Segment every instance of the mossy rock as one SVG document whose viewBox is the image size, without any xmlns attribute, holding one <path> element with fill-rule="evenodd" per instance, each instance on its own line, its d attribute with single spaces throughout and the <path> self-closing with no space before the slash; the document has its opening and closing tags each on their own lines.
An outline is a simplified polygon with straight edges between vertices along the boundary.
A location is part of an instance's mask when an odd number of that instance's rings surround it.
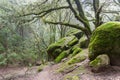
<svg viewBox="0 0 120 80">
<path fill-rule="evenodd" d="M 79 40 L 83 35 L 84 33 L 77 29 L 72 29 L 68 31 L 66 36 L 74 36 L 78 38 Z"/>
<path fill-rule="evenodd" d="M 80 42 L 80 48 L 88 48 L 89 42 L 89 41 L 90 40 L 86 39 Z"/>
<path fill-rule="evenodd" d="M 50 59 L 54 60 L 62 51 L 65 51 L 71 48 L 71 46 L 75 45 L 76 43 L 77 45 L 78 39 L 74 36 L 68 36 L 70 37 L 65 37 L 57 41 L 57 42 L 50 45 L 47 50 L 49 56 L 49 60 Z"/>
<path fill-rule="evenodd" d="M 62 51 L 59 47 L 57 50 L 56 48 L 53 52 L 54 58 L 56 58 Z"/>
<path fill-rule="evenodd" d="M 73 46 L 73 48 L 71 50 L 71 57 L 72 57 L 81 52 L 83 50 L 78 46 Z"/>
<path fill-rule="evenodd" d="M 46 65 L 43 65 L 43 64 L 39 66 L 37 70 L 39 72 L 43 71 L 43 70 Z"/>
<path fill-rule="evenodd" d="M 56 49 L 61 47 L 65 42 L 66 38 L 63 38 L 61 39 L 57 42 L 50 45 L 49 46 L 47 49 L 47 52 L 50 53 L 54 51 Z"/>
<path fill-rule="evenodd" d="M 59 54 L 59 55 L 55 60 L 56 63 L 58 63 L 64 58 L 68 56 L 69 52 L 70 51 L 63 51 L 63 52 Z"/>
<path fill-rule="evenodd" d="M 78 38 L 74 37 L 71 41 L 69 41 L 67 45 L 70 46 L 72 46 L 78 43 L 79 39 L 78 41 Z"/>
<path fill-rule="evenodd" d="M 78 63 L 83 61 L 87 58 L 86 53 L 85 53 L 82 51 L 80 52 L 70 59 L 67 63 L 67 64 L 72 65 L 70 64 Z"/>
<path fill-rule="evenodd" d="M 95 70 L 97 71 L 98 70 L 101 68 L 103 68 L 109 65 L 110 65 L 110 60 L 107 54 L 103 54 L 98 56 L 92 61 L 91 61 L 89 65 Z"/>
<path fill-rule="evenodd" d="M 110 58 L 110 63 L 113 65 L 120 65 L 120 22 L 110 22 L 106 23 L 98 27 L 93 33 L 91 37 L 90 43 L 89 46 L 89 54 L 90 52 L 89 56 L 90 60 L 94 60 L 98 55 L 107 53 L 107 54 Z"/>
</svg>

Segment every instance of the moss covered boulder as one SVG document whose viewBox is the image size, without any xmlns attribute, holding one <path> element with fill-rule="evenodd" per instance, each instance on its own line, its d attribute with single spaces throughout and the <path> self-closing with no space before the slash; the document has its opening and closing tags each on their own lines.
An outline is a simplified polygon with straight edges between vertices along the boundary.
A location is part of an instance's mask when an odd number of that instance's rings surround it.
<svg viewBox="0 0 120 80">
<path fill-rule="evenodd" d="M 66 36 L 73 36 L 73 35 L 79 39 L 82 37 L 84 33 L 82 32 L 81 31 L 81 30 L 76 29 L 72 29 L 67 32 Z"/>
<path fill-rule="evenodd" d="M 60 55 L 56 57 L 58 58 L 55 59 L 56 64 L 57 62 L 58 64 L 61 60 L 69 55 L 69 51 L 63 51 L 63 52 L 59 54 Z"/>
<path fill-rule="evenodd" d="M 85 54 L 88 54 L 83 51 L 85 50 L 82 51 L 81 49 L 77 54 L 71 57 L 71 59 L 69 59 L 66 63 L 70 65 L 76 63 L 78 63 L 84 61 L 87 57 L 87 55 Z M 75 51 L 76 51 L 76 50 L 75 49 Z M 72 55 L 73 55 L 73 54 L 72 53 Z"/>
<path fill-rule="evenodd" d="M 56 43 L 54 43 L 49 46 L 47 50 L 50 59 L 56 59 L 55 61 L 59 62 L 61 59 L 63 59 L 63 55 L 65 56 L 66 55 L 69 54 L 67 53 L 67 54 L 63 54 L 66 53 L 65 51 L 68 51 L 73 46 L 77 44 L 79 40 L 78 40 L 78 38 L 74 36 L 65 37 L 56 42 Z M 60 55 L 61 54 L 61 55 Z M 59 57 L 58 56 L 59 56 Z M 58 57 L 58 58 L 57 57 Z M 57 58 L 57 59 L 56 58 Z"/>
<path fill-rule="evenodd" d="M 101 69 L 102 68 L 104 68 L 110 64 L 110 60 L 108 56 L 109 55 L 104 54 L 100 54 L 102 55 L 97 56 L 94 60 L 90 62 L 90 66 L 92 67 L 94 71 L 97 71 Z"/>
<path fill-rule="evenodd" d="M 99 55 L 107 53 L 107 55 L 108 55 L 110 59 L 110 63 L 113 65 L 120 65 L 120 22 L 109 22 L 107 23 L 106 23 L 98 27 L 93 33 L 91 37 L 90 43 L 89 46 L 89 57 L 91 61 L 93 60 Z"/>
</svg>

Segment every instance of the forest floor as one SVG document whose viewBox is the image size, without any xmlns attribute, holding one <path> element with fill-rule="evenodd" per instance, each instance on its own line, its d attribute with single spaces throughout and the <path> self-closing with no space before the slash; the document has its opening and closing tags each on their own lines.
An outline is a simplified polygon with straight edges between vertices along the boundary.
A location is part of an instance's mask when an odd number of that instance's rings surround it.
<svg viewBox="0 0 120 80">
<path fill-rule="evenodd" d="M 98 73 L 94 73 L 89 70 L 91 69 L 86 68 L 86 70 L 84 71 L 80 71 L 79 74 L 76 75 L 75 72 L 78 71 L 77 68 L 74 70 L 70 72 L 66 73 L 56 73 L 56 71 L 55 71 L 60 65 L 61 64 L 56 64 L 58 65 L 48 66 L 43 69 L 43 71 L 39 72 L 37 72 L 37 68 L 39 67 L 33 67 L 27 72 L 25 71 L 29 68 L 23 67 L 19 67 L 21 68 L 15 67 L 4 68 L 0 69 L 0 80 L 74 80 L 69 77 L 76 76 L 80 77 L 79 78 L 79 80 L 120 80 L 120 68 L 116 66 L 112 67 L 111 67 L 107 69 L 102 72 Z"/>
<path fill-rule="evenodd" d="M 57 64 L 53 65 L 49 65 L 45 66 L 43 70 L 40 72 L 36 71 L 38 70 L 38 66 L 32 67 L 31 68 L 25 67 L 14 67 L 0 68 L 0 80 L 120 80 L 120 67 L 116 66 L 110 66 L 98 73 L 96 73 L 92 72 L 90 67 L 88 67 L 88 63 L 89 61 L 87 58 L 86 60 L 80 63 L 78 63 L 71 67 L 69 66 L 70 67 L 65 66 L 67 68 L 63 68 L 63 69 L 60 67 L 64 66 L 64 64 L 64 62 Z M 61 72 L 57 70 L 60 70 L 61 69 L 63 70 Z M 76 77 L 77 75 L 77 79 Z"/>
</svg>

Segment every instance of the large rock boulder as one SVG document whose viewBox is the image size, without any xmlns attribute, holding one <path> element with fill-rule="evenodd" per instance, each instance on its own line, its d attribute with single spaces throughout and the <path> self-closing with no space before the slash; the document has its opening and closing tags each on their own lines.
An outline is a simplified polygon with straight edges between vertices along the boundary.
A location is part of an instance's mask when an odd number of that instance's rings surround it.
<svg viewBox="0 0 120 80">
<path fill-rule="evenodd" d="M 98 55 L 105 54 L 107 54 L 108 55 L 110 59 L 110 63 L 113 65 L 120 65 L 120 22 L 109 22 L 107 23 L 106 23 L 98 27 L 93 33 L 91 37 L 91 38 L 89 46 L 89 57 L 91 61 L 95 59 Z"/>
</svg>

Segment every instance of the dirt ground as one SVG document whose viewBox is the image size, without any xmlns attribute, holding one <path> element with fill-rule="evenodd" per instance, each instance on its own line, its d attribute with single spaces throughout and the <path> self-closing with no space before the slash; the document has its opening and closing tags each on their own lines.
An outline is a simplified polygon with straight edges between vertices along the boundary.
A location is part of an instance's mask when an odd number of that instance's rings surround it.
<svg viewBox="0 0 120 80">
<path fill-rule="evenodd" d="M 14 67 L 0 68 L 0 80 L 59 80 L 60 76 L 59 78 L 60 75 L 56 74 L 54 74 L 54 68 L 58 66 L 59 65 L 56 65 L 52 66 L 47 66 L 42 70 L 44 71 L 38 72 L 37 73 L 38 66 L 32 67 L 33 68 L 23 67 Z"/>
<path fill-rule="evenodd" d="M 0 71 L 0 80 L 64 80 L 63 78 L 67 75 L 73 76 L 74 75 L 74 71 L 77 71 L 77 69 L 69 73 L 64 74 L 60 73 L 56 73 L 55 70 L 62 64 L 57 64 L 55 65 L 47 66 L 42 70 L 44 71 L 38 72 L 37 73 L 37 68 L 39 67 L 26 68 L 28 67 L 13 67 L 1 68 Z M 76 75 L 81 79 L 79 80 L 120 80 L 120 67 L 114 66 L 111 67 L 109 67 L 99 73 L 95 73 L 91 72 L 91 70 L 90 69 L 86 67 L 86 70 L 83 72 L 80 71 L 79 74 Z M 65 79 L 68 80 L 70 79 Z"/>
<path fill-rule="evenodd" d="M 51 65 L 51 64 L 46 66 L 41 72 L 37 72 L 38 66 L 30 67 L 6 67 L 0 68 L 0 80 L 74 80 L 72 79 L 66 78 L 66 76 L 73 77 L 71 76 L 75 76 L 79 77 L 79 80 L 120 80 L 120 66 L 110 66 L 102 70 L 98 73 L 94 72 L 92 72 L 90 67 L 88 66 L 89 60 L 88 59 L 84 60 L 84 61 L 80 63 L 76 63 L 77 66 L 80 66 L 74 69 L 73 67 L 73 70 L 71 70 L 72 68 L 64 69 L 64 72 L 60 73 L 61 72 L 57 73 L 56 70 L 57 70 L 62 66 L 64 65 L 64 62 L 57 64 Z M 85 50 L 85 54 L 86 53 L 89 51 Z"/>
</svg>

